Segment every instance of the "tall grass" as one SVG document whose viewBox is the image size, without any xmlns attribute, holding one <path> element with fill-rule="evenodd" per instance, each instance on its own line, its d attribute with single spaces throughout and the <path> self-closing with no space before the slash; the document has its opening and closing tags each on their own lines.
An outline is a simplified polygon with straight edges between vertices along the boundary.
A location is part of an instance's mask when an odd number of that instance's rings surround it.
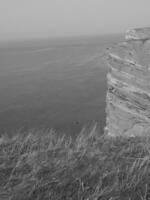
<svg viewBox="0 0 150 200">
<path fill-rule="evenodd" d="M 91 130 L 83 129 L 79 135 L 74 139 L 67 136 L 59 136 L 52 130 L 45 133 L 33 134 L 32 132 L 25 136 L 18 135 L 10 139 L 6 137 L 2 137 L 0 140 L 0 200 L 121 200 L 143 200 L 150 199 L 150 138 L 123 138 L 119 137 L 115 138 L 110 138 L 100 134 L 95 125 Z"/>
</svg>

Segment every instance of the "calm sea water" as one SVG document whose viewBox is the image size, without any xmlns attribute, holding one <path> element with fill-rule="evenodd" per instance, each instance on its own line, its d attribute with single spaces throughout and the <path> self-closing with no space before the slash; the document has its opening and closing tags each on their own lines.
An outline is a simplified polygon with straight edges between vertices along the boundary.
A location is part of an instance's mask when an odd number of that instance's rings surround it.
<svg viewBox="0 0 150 200">
<path fill-rule="evenodd" d="M 62 131 L 73 132 L 77 131 L 85 124 L 97 121 L 103 129 L 105 121 L 105 107 L 106 85 L 106 77 L 107 69 L 103 60 L 103 54 L 106 48 L 121 40 L 121 36 L 102 36 L 100 37 L 89 37 L 47 40 L 42 40 L 19 42 L 9 42 L 0 44 L 0 135 L 5 132 L 12 133 L 19 129 L 24 130 L 32 128 L 50 128 L 52 127 Z"/>
</svg>

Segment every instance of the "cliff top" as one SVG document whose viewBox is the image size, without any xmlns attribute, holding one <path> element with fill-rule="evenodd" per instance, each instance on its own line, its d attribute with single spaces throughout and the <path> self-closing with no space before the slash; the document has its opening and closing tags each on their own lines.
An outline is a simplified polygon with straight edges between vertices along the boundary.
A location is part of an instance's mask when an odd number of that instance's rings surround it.
<svg viewBox="0 0 150 200">
<path fill-rule="evenodd" d="M 126 40 L 145 40 L 150 39 L 150 27 L 144 27 L 146 28 L 142 28 L 130 29 L 126 31 L 126 35 L 125 36 Z"/>
</svg>

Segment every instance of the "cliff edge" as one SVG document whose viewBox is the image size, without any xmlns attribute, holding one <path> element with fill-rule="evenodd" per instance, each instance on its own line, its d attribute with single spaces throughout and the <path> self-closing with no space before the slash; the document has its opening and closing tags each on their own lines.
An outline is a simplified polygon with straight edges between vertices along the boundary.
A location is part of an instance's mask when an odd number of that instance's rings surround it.
<svg viewBox="0 0 150 200">
<path fill-rule="evenodd" d="M 140 29 L 127 30 L 125 37 L 125 42 L 123 42 L 110 48 L 107 53 L 107 63 L 109 70 L 107 76 L 108 88 L 106 100 L 107 104 L 106 109 L 107 117 L 106 122 L 105 133 L 111 136 L 143 136 L 150 135 L 150 28 L 138 28 Z"/>
</svg>

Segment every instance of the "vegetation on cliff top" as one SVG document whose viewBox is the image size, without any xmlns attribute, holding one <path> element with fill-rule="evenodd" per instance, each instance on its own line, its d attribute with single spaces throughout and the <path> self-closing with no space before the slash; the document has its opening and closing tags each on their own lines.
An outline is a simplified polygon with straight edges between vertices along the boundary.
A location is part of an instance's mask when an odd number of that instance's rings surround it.
<svg viewBox="0 0 150 200">
<path fill-rule="evenodd" d="M 124 200 L 145 200 L 150 198 L 150 138 L 108 138 L 97 131 L 96 126 L 95 126 L 90 130 L 83 129 L 79 135 L 75 140 L 66 136 L 60 137 L 52 130 L 43 135 L 30 133 L 26 137 L 18 135 L 11 139 L 4 137 L 0 138 L 0 199 L 3 200 L 115 200 L 119 199 Z"/>
</svg>

